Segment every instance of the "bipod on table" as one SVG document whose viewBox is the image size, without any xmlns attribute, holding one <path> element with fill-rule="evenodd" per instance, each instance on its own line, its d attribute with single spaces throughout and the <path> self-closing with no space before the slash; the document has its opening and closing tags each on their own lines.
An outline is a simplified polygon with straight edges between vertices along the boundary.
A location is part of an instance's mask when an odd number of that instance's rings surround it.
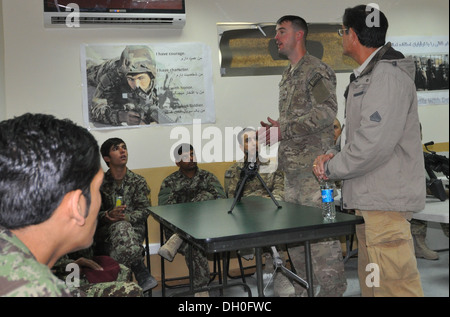
<svg viewBox="0 0 450 317">
<path fill-rule="evenodd" d="M 231 213 L 235 206 L 237 202 L 240 202 L 243 194 L 243 190 L 247 180 L 252 180 L 256 176 L 259 180 L 268 193 L 272 200 L 278 208 L 283 208 L 277 201 L 274 197 L 272 193 L 264 181 L 261 177 L 258 171 L 259 166 L 257 162 L 245 162 L 244 166 L 241 170 L 240 179 L 237 185 L 237 189 L 235 193 L 235 198 L 231 207 L 228 213 Z"/>
</svg>

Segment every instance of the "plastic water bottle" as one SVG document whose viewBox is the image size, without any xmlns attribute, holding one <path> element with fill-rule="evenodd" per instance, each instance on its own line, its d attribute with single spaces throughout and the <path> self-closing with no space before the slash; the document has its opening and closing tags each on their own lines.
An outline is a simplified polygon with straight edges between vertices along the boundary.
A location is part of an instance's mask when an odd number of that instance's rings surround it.
<svg viewBox="0 0 450 317">
<path fill-rule="evenodd" d="M 322 202 L 322 215 L 324 220 L 327 221 L 331 221 L 335 220 L 336 216 L 336 213 L 334 201 L 334 192 L 333 187 L 329 182 L 323 181 L 320 186 L 321 190 Z"/>
</svg>

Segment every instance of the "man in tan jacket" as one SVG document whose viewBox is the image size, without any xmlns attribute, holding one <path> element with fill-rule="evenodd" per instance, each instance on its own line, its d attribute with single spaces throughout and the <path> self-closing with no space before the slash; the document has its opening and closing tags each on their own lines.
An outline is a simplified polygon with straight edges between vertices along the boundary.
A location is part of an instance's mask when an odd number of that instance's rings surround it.
<svg viewBox="0 0 450 317">
<path fill-rule="evenodd" d="M 424 296 L 414 253 L 414 248 L 408 219 L 412 218 L 412 212 L 422 210 L 425 205 L 425 176 L 414 74 L 415 68 L 413 60 L 407 59 L 399 52 L 394 50 L 389 43 L 385 44 L 388 22 L 384 14 L 375 8 L 362 5 L 346 10 L 343 19 L 343 28 L 338 32 L 343 38 L 344 54 L 351 57 L 361 65 L 352 75 L 346 94 L 345 144 L 341 144 L 341 152 L 322 155 L 315 159 L 313 170 L 318 179 L 342 179 L 343 208 L 355 209 L 357 214 L 363 216 L 365 223 L 357 226 L 358 248 L 358 271 L 362 296 Z"/>
</svg>

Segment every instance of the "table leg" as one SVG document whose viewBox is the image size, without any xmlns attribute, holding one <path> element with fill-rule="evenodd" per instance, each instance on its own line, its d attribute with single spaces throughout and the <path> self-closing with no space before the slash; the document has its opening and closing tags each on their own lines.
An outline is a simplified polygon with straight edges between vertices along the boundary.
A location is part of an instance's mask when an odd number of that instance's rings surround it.
<svg viewBox="0 0 450 317">
<path fill-rule="evenodd" d="M 161 255 L 160 259 L 161 275 L 162 293 L 162 297 L 165 297 L 166 295 L 166 288 L 165 281 L 166 283 L 165 274 L 165 264 L 164 262 L 165 260 Z M 164 237 L 164 228 L 162 224 L 160 224 L 160 240 L 162 244 L 161 246 L 163 245 L 165 240 Z"/>
<path fill-rule="evenodd" d="M 189 268 L 189 286 L 190 292 L 193 292 L 194 290 L 194 284 L 193 282 L 194 278 L 193 259 L 193 247 L 191 243 L 188 243 L 188 247 L 189 263 L 190 263 Z"/>
<path fill-rule="evenodd" d="M 229 269 L 229 263 L 228 258 L 225 251 L 224 253 L 223 251 L 222 255 L 223 261 L 223 282 L 222 282 L 225 289 L 227 286 L 227 277 Z"/>
<path fill-rule="evenodd" d="M 255 258 L 256 264 L 256 272 L 257 282 L 258 296 L 260 297 L 264 297 L 263 279 L 262 268 L 262 250 L 259 246 L 258 248 L 255 248 L 255 254 L 256 260 Z"/>
<path fill-rule="evenodd" d="M 309 286 L 307 291 L 309 297 L 314 297 L 313 282 L 313 276 L 312 265 L 311 254 L 310 243 L 309 241 L 305 241 L 305 265 L 306 269 L 307 279 Z"/>
</svg>

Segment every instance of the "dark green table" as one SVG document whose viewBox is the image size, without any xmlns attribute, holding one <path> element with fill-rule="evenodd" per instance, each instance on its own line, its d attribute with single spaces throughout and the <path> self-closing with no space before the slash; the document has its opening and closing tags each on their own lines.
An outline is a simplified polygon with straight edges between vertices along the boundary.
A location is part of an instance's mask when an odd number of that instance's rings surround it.
<svg viewBox="0 0 450 317">
<path fill-rule="evenodd" d="M 271 199 L 259 197 L 244 197 L 234 208 L 232 213 L 228 213 L 234 199 L 223 199 L 163 206 L 156 206 L 151 208 L 151 215 L 162 225 L 181 235 L 186 240 L 209 253 L 232 251 L 248 248 L 256 248 L 256 255 L 258 295 L 263 296 L 261 251 L 262 247 L 301 242 L 305 242 L 305 251 L 307 280 L 309 284 L 308 295 L 313 296 L 311 259 L 310 252 L 310 241 L 324 238 L 348 235 L 355 233 L 355 225 L 363 222 L 363 218 L 348 214 L 338 212 L 334 222 L 328 223 L 323 220 L 320 209 L 286 202 L 279 202 L 282 208 L 278 209 Z"/>
</svg>

